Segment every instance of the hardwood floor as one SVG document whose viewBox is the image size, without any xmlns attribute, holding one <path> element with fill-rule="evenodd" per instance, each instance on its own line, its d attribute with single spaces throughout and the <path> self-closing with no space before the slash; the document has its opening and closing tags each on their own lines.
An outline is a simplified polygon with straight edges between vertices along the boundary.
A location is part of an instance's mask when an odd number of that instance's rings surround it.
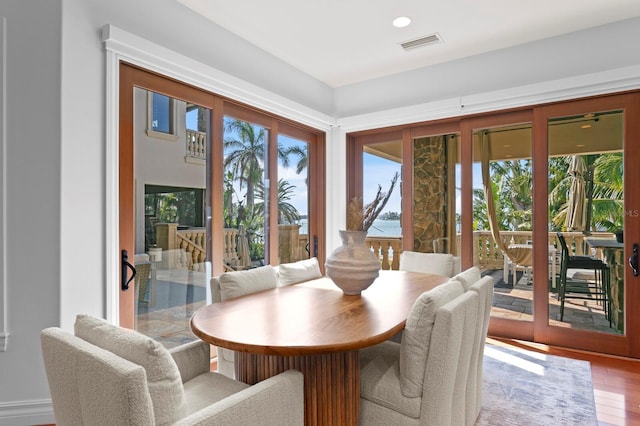
<svg viewBox="0 0 640 426">
<path fill-rule="evenodd" d="M 528 350 L 587 361 L 591 363 L 592 378 L 598 422 L 599 426 L 611 426 L 640 425 L 640 361 L 619 357 L 609 356 L 515 340 L 489 338 L 488 341 L 494 344 L 519 347 Z"/>
</svg>

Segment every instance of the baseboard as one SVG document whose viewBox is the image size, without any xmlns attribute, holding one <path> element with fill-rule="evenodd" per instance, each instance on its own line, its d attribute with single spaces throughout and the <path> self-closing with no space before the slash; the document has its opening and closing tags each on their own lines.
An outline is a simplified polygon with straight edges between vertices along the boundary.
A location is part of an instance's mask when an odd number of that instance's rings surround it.
<svg viewBox="0 0 640 426">
<path fill-rule="evenodd" d="M 20 401 L 5 403 L 0 403 L 0 426 L 33 425 L 53 424 L 55 422 L 51 400 L 42 400 Z"/>
</svg>

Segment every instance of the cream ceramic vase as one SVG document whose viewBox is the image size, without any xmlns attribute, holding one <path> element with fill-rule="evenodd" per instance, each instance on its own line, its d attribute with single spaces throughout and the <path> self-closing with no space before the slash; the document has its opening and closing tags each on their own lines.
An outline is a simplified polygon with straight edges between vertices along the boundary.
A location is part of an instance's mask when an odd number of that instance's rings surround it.
<svg viewBox="0 0 640 426">
<path fill-rule="evenodd" d="M 342 290 L 345 295 L 359 295 L 364 290 L 369 287 L 378 276 L 380 268 L 380 261 L 374 252 L 365 245 L 366 231 L 351 231 L 341 230 L 339 233 L 343 244 L 330 254 L 327 259 L 325 264 L 327 276 Z"/>
</svg>

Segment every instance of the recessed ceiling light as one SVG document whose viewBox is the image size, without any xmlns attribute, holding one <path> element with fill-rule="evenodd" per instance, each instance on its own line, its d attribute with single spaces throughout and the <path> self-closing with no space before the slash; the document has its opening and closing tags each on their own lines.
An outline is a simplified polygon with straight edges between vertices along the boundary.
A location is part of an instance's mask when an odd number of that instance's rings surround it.
<svg viewBox="0 0 640 426">
<path fill-rule="evenodd" d="M 397 27 L 398 28 L 402 28 L 407 26 L 411 23 L 411 19 L 410 18 L 405 16 L 401 16 L 393 20 L 393 26 Z"/>
</svg>

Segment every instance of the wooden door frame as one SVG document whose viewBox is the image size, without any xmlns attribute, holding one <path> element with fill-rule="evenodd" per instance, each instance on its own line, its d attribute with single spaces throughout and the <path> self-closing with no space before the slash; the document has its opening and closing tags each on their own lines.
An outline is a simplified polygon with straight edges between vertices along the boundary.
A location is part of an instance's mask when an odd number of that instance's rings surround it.
<svg viewBox="0 0 640 426">
<path fill-rule="evenodd" d="M 462 119 L 460 125 L 461 129 L 462 183 L 462 197 L 466 195 L 468 199 L 462 198 L 462 227 L 463 232 L 461 245 L 463 261 L 463 265 L 472 265 L 473 255 L 472 243 L 473 239 L 473 202 L 472 198 L 473 178 L 472 172 L 473 160 L 473 132 L 477 129 L 487 129 L 533 122 L 532 108 L 521 108 L 517 109 L 482 114 Z M 514 320 L 492 316 L 489 327 L 489 333 L 494 336 L 504 336 L 524 340 L 534 341 L 534 321 Z M 532 151 L 534 144 L 532 140 Z M 534 233 L 536 228 L 534 223 Z M 534 206 L 536 205 L 534 197 Z"/>
<path fill-rule="evenodd" d="M 275 129 L 282 128 L 310 142 L 309 180 L 314 184 L 309 189 L 311 209 L 315 212 L 314 223 L 309 222 L 310 239 L 313 231 L 318 238 L 318 261 L 323 266 L 326 248 L 325 233 L 326 212 L 325 179 L 325 136 L 324 132 L 212 93 L 208 91 L 125 62 L 119 61 L 119 101 L 118 117 L 119 121 L 118 190 L 118 232 L 119 238 L 117 262 L 118 268 L 118 310 L 119 324 L 124 327 L 134 328 L 134 291 L 122 291 L 120 271 L 120 254 L 122 250 L 127 250 L 132 260 L 135 246 L 134 218 L 135 214 L 134 185 L 133 129 L 134 117 L 133 95 L 135 87 L 164 94 L 170 97 L 189 101 L 211 110 L 211 130 L 208 143 L 210 155 L 207 168 L 208 194 L 208 205 L 219 206 L 223 204 L 223 173 L 211 173 L 211 170 L 223 170 L 223 149 L 224 127 L 215 123 L 221 123 L 227 111 Z M 212 208 L 207 223 L 207 260 L 220 259 L 212 263 L 211 273 L 215 276 L 223 273 L 223 238 L 212 239 L 212 230 L 223 229 L 223 212 Z M 271 203 L 271 235 L 272 241 L 278 241 L 277 203 Z M 271 196 L 277 199 L 277 184 L 272 189 Z M 278 247 L 276 243 L 271 249 L 276 259 Z"/>
<path fill-rule="evenodd" d="M 538 157 L 541 168 L 534 173 L 534 202 L 536 206 L 534 214 L 534 229 L 546 229 L 548 222 L 548 215 L 546 202 L 547 198 L 547 161 L 542 160 L 548 158 L 548 128 L 547 123 L 549 118 L 577 115 L 597 111 L 624 110 L 623 150 L 624 166 L 624 208 L 627 213 L 627 206 L 640 206 L 640 192 L 627 183 L 636 183 L 640 181 L 640 168 L 636 165 L 640 155 L 640 126 L 637 118 L 640 118 L 640 92 L 631 92 L 569 101 L 534 108 L 534 122 L 540 124 L 534 127 L 535 149 L 534 168 Z M 629 267 L 624 267 L 624 302 L 625 336 L 575 329 L 567 329 L 548 324 L 548 297 L 547 283 L 540 280 L 533 285 L 544 286 L 545 292 L 541 287 L 534 295 L 534 304 L 545 306 L 545 316 L 539 315 L 535 320 L 534 340 L 553 345 L 573 347 L 590 351 L 640 358 L 640 316 L 635 310 L 640 299 L 640 277 L 634 277 Z M 632 251 L 633 242 L 640 243 L 640 207 L 635 209 L 638 215 L 625 215 L 624 231 L 626 237 L 624 243 L 624 259 L 628 259 Z M 534 254 L 534 276 L 548 273 L 542 268 L 548 263 L 548 254 L 544 251 L 539 251 Z M 548 244 L 547 235 L 534 234 L 534 245 L 544 246 Z"/>
<path fill-rule="evenodd" d="M 347 192 L 348 198 L 362 193 L 362 149 L 365 144 L 389 140 L 390 135 L 399 136 L 403 139 L 403 157 L 409 153 L 411 140 L 416 135 L 434 135 L 441 131 L 440 126 L 452 125 L 448 132 L 461 134 L 462 221 L 461 226 L 462 240 L 460 248 L 463 268 L 470 267 L 473 259 L 472 242 L 472 172 L 473 154 L 472 139 L 473 129 L 500 126 L 528 122 L 532 124 L 532 153 L 534 172 L 533 198 L 534 202 L 533 245 L 546 248 L 548 244 L 548 150 L 546 116 L 569 115 L 578 111 L 623 109 L 625 113 L 624 132 L 624 166 L 626 182 L 640 181 L 640 168 L 635 164 L 640 158 L 640 91 L 625 92 L 482 113 L 461 117 L 380 129 L 373 129 L 347 134 Z M 544 278 L 548 272 L 548 254 L 546 250 L 536 250 L 534 256 L 534 277 L 544 277 L 534 280 L 535 292 L 533 302 L 535 315 L 533 321 L 522 321 L 492 317 L 489 330 L 490 335 L 519 339 L 604 353 L 640 358 L 640 317 L 634 309 L 640 297 L 640 277 L 633 277 L 629 268 L 625 268 L 625 336 L 585 330 L 569 329 L 549 325 L 548 284 Z M 640 211 L 638 215 L 625 216 L 625 259 L 629 257 L 633 242 L 640 242 Z M 632 191 L 629 186 L 625 186 L 625 205 L 640 206 L 640 191 Z M 403 191 L 412 191 L 411 170 L 403 167 Z M 411 214 L 403 214 L 403 232 L 406 240 L 406 230 L 412 229 Z M 412 205 L 405 204 L 403 196 L 402 212 L 412 212 Z M 411 241 L 406 241 L 404 245 L 404 250 L 412 250 Z"/>
<path fill-rule="evenodd" d="M 119 205 L 119 253 L 123 250 L 127 250 L 132 260 L 135 249 L 135 228 L 134 159 L 134 88 L 139 88 L 163 94 L 172 98 L 186 100 L 207 108 L 213 113 L 215 106 L 215 98 L 211 93 L 124 62 L 120 62 L 119 71 L 120 80 L 119 95 Z M 133 284 L 126 292 L 122 288 L 122 282 L 119 283 L 119 325 L 125 327 L 134 328 L 134 306 L 135 302 L 133 286 L 137 285 L 134 280 Z M 210 194 L 212 204 L 222 200 L 222 174 L 211 173 Z M 207 255 L 208 261 L 212 258 L 222 258 L 223 249 L 222 242 L 213 245 Z M 222 216 L 211 213 L 211 229 L 222 229 Z M 222 161 L 220 155 L 212 155 L 209 164 L 209 169 L 222 166 Z"/>
</svg>

